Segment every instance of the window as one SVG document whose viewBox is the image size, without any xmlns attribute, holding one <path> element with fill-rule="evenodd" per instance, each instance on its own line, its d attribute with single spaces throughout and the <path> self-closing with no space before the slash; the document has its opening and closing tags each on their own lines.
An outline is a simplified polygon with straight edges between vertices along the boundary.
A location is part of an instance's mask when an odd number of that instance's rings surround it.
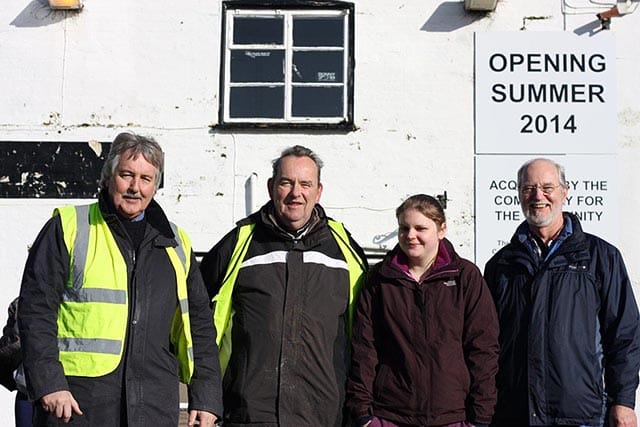
<svg viewBox="0 0 640 427">
<path fill-rule="evenodd" d="M 279 3 L 250 3 L 226 0 L 223 4 L 223 23 L 219 123 L 219 127 L 304 127 L 353 129 L 353 63 L 354 7 L 352 3 L 333 1 L 283 4 Z"/>
</svg>

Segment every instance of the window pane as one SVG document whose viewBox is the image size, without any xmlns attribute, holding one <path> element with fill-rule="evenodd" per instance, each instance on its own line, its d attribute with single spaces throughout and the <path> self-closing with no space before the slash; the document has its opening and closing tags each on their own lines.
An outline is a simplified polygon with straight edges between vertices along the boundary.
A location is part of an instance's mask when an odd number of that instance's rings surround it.
<svg viewBox="0 0 640 427">
<path fill-rule="evenodd" d="M 284 117 L 284 87 L 235 87 L 230 89 L 230 100 L 229 113 L 231 118 L 274 118 L 278 119 Z"/>
<path fill-rule="evenodd" d="M 293 17 L 293 36 L 294 46 L 331 46 L 344 47 L 344 30 L 343 23 L 344 21 L 342 17 L 313 18 L 309 17 Z"/>
<path fill-rule="evenodd" d="M 293 59 L 293 82 L 318 82 L 339 83 L 343 82 L 343 51 L 306 51 L 304 52 L 294 52 Z"/>
<path fill-rule="evenodd" d="M 234 17 L 233 42 L 236 44 L 283 44 L 283 26 L 284 20 L 282 16 L 276 16 L 272 17 Z"/>
<path fill-rule="evenodd" d="M 314 116 L 315 117 L 343 117 L 343 87 L 294 87 L 292 92 L 293 98 L 292 115 L 298 117 Z"/>
<path fill-rule="evenodd" d="M 231 53 L 231 82 L 284 82 L 284 50 L 233 50 Z"/>
</svg>

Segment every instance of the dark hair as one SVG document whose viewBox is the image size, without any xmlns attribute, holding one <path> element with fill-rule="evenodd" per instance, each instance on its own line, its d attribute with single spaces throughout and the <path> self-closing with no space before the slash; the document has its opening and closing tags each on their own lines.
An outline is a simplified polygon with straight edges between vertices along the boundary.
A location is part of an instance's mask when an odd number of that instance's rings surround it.
<svg viewBox="0 0 640 427">
<path fill-rule="evenodd" d="M 278 158 L 273 160 L 272 165 L 273 170 L 272 173 L 272 178 L 276 178 L 276 177 L 280 171 L 282 159 L 289 156 L 304 157 L 308 157 L 313 160 L 316 165 L 318 172 L 318 183 L 320 183 L 321 168 L 323 167 L 323 163 L 319 156 L 310 149 L 300 145 L 296 145 L 283 150 Z"/>
<path fill-rule="evenodd" d="M 164 166 L 164 158 L 162 150 L 159 144 L 152 138 L 125 132 L 117 135 L 112 144 L 108 155 L 102 168 L 100 184 L 102 188 L 106 188 L 120 160 L 121 155 L 131 149 L 130 157 L 136 157 L 141 155 L 156 168 L 156 174 L 155 185 L 157 190 L 160 184 L 160 179 Z"/>
<path fill-rule="evenodd" d="M 558 163 L 550 159 L 544 158 L 535 158 L 525 162 L 518 170 L 517 175 L 517 186 L 519 190 L 521 187 L 528 169 L 532 163 L 539 161 L 547 162 L 551 164 L 556 168 L 560 183 L 563 187 L 567 187 L 564 167 Z"/>
<path fill-rule="evenodd" d="M 423 194 L 418 194 L 410 197 L 403 202 L 396 210 L 396 219 L 404 212 L 409 209 L 416 209 L 426 217 L 432 220 L 440 227 L 446 222 L 445 214 L 441 204 L 437 199 L 431 196 Z"/>
</svg>

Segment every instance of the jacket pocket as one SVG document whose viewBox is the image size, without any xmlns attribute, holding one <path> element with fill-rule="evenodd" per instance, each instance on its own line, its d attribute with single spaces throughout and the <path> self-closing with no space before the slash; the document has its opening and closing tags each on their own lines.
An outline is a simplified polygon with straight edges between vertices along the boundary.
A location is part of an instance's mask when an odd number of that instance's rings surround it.
<svg viewBox="0 0 640 427">
<path fill-rule="evenodd" d="M 411 396 L 411 385 L 388 365 L 381 365 L 374 382 L 374 399 L 382 405 L 389 404 L 393 404 L 397 405 L 397 402 L 405 396 Z"/>
</svg>

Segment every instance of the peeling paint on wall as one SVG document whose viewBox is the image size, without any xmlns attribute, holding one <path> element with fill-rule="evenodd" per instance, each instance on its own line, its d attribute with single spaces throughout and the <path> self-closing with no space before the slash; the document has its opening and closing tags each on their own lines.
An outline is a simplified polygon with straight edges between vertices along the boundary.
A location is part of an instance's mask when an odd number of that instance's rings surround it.
<svg viewBox="0 0 640 427">
<path fill-rule="evenodd" d="M 110 143 L 96 141 L 84 142 L 34 142 L 0 141 L 0 198 L 95 198 L 99 190 L 100 172 L 108 152 Z"/>
<path fill-rule="evenodd" d="M 522 18 L 522 26 L 519 30 L 523 31 L 527 29 L 527 24 L 529 21 L 533 21 L 546 20 L 552 19 L 552 16 L 526 16 Z"/>
</svg>

